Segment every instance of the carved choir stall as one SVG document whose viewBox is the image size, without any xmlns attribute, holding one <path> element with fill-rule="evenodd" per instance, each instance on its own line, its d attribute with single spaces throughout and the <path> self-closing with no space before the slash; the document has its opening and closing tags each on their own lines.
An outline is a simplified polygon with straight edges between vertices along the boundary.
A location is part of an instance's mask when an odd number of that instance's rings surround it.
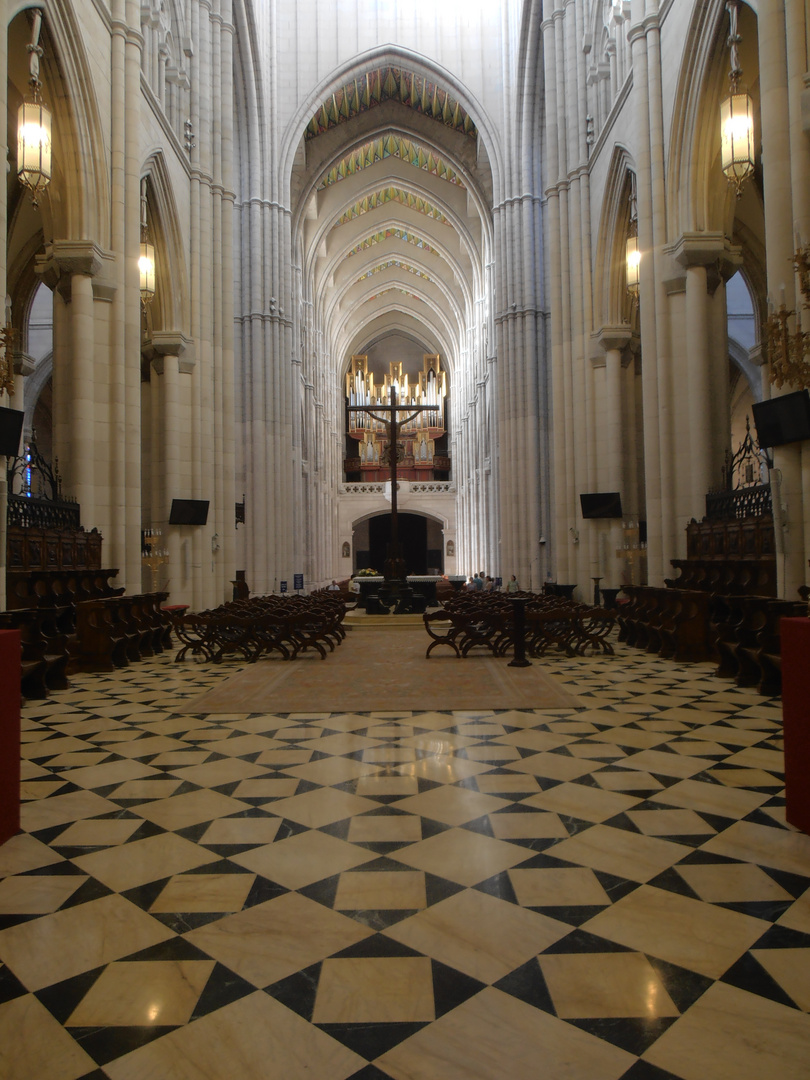
<svg viewBox="0 0 810 1080">
<path fill-rule="evenodd" d="M 746 436 L 735 454 L 727 460 L 722 490 L 706 495 L 706 514 L 701 521 L 692 520 L 686 528 L 687 558 L 671 560 L 678 577 L 666 580 L 666 588 L 626 584 L 622 589 L 628 598 L 619 610 L 619 641 L 678 661 L 715 662 L 717 677 L 732 679 L 740 686 L 754 686 L 765 696 L 777 696 L 781 690 L 781 620 L 807 615 L 806 601 L 777 597 L 776 548 L 768 456 L 757 444 L 746 422 Z"/>
<path fill-rule="evenodd" d="M 118 568 L 105 568 L 102 559 L 102 536 L 95 528 L 87 532 L 81 525 L 79 504 L 63 495 L 58 469 L 44 459 L 31 441 L 19 457 L 9 459 L 6 552 L 6 580 L 7 610 L 0 612 L 0 631 L 16 631 L 22 694 L 27 698 L 45 698 L 50 691 L 67 688 L 69 674 L 81 671 L 110 671 L 161 651 L 171 645 L 171 618 L 162 606 L 169 595 L 165 592 L 124 595 L 124 589 L 112 584 Z"/>
</svg>

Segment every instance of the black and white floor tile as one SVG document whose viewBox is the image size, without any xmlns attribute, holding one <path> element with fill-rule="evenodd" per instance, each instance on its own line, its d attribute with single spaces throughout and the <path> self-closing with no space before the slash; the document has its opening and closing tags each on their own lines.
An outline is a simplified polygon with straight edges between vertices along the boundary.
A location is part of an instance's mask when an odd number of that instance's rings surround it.
<svg viewBox="0 0 810 1080">
<path fill-rule="evenodd" d="M 106 676 L 79 676 L 71 689 L 24 707 L 23 831 L 0 848 L 0 1075 L 6 1080 L 269 1080 L 667 1080 L 808 1080 L 810 1065 L 810 838 L 785 824 L 779 703 L 713 678 L 709 666 L 682 666 L 618 647 L 616 657 L 545 660 L 548 669 L 581 699 L 580 710 L 455 712 L 411 714 L 181 715 L 175 710 L 236 669 L 174 664 L 167 656 Z"/>
</svg>

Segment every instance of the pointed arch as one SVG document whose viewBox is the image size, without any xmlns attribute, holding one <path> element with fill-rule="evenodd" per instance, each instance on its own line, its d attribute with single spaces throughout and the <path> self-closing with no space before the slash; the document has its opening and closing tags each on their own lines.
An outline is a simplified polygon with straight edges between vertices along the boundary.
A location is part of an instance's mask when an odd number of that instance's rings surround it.
<svg viewBox="0 0 810 1080">
<path fill-rule="evenodd" d="M 594 279 L 594 325 L 599 326 L 618 326 L 628 321 L 628 299 L 626 286 L 625 247 L 630 217 L 630 195 L 635 169 L 633 158 L 624 146 L 616 143 L 609 167 L 598 232 Z"/>
<path fill-rule="evenodd" d="M 450 92 L 472 118 L 485 143 L 493 181 L 493 199 L 497 203 L 502 195 L 504 170 L 502 151 L 496 125 L 483 106 L 471 93 L 468 87 L 458 81 L 450 71 L 440 65 L 430 63 L 422 56 L 400 46 L 387 44 L 370 49 L 337 68 L 317 85 L 299 104 L 280 140 L 280 174 L 286 183 L 290 182 L 303 133 L 313 114 L 323 100 L 348 81 L 359 77 L 367 71 L 385 64 L 404 67 L 423 78 L 435 81 Z"/>
<path fill-rule="evenodd" d="M 141 173 L 148 179 L 148 198 L 152 238 L 155 245 L 158 270 L 156 281 L 156 295 L 153 304 L 153 328 L 168 331 L 180 331 L 191 338 L 190 305 L 187 268 L 184 254 L 185 250 L 176 201 L 170 175 L 162 151 L 154 150 L 147 158 Z"/>
<path fill-rule="evenodd" d="M 43 216 L 49 235 L 56 239 L 91 238 L 107 250 L 110 245 L 110 200 L 108 156 L 96 93 L 75 6 L 68 0 L 43 0 L 33 5 L 18 5 L 9 22 L 9 28 L 20 13 L 34 5 L 43 11 L 43 42 L 46 48 L 41 67 L 43 86 L 49 95 L 53 118 L 54 173 L 49 194 L 43 203 Z"/>
</svg>

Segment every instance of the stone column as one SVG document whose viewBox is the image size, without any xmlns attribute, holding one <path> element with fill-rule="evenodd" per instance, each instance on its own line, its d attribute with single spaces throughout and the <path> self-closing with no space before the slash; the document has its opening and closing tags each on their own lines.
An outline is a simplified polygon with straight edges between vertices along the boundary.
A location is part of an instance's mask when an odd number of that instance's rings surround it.
<svg viewBox="0 0 810 1080">
<path fill-rule="evenodd" d="M 106 487 L 106 478 L 96 476 L 99 444 L 105 445 L 107 434 L 95 400 L 96 374 L 93 279 L 103 269 L 102 253 L 95 245 L 86 242 L 59 241 L 46 245 L 45 254 L 37 258 L 37 271 L 54 291 L 54 457 L 58 458 L 65 492 L 76 498 L 81 507 L 82 522 L 88 529 L 99 524 L 96 514 L 96 484 Z"/>
<path fill-rule="evenodd" d="M 628 514 L 629 493 L 625 479 L 629 472 L 627 458 L 628 450 L 623 419 L 623 370 L 626 356 L 632 337 L 630 326 L 603 326 L 596 335 L 605 355 L 605 399 L 602 404 L 599 428 L 603 434 L 607 462 L 606 473 L 607 491 L 619 491 L 622 499 L 624 515 Z M 623 540 L 622 519 L 612 519 L 606 532 L 608 548 L 607 565 L 600 565 L 604 587 L 618 587 L 621 583 L 620 573 L 621 569 L 616 560 L 616 551 L 621 548 Z"/>
<path fill-rule="evenodd" d="M 157 437 L 153 440 L 152 455 L 162 463 L 154 484 L 152 494 L 152 526 L 161 529 L 169 555 L 169 562 L 161 577 L 171 592 L 170 603 L 191 603 L 193 599 L 192 582 L 185 579 L 182 543 L 184 538 L 183 527 L 168 525 L 172 498 L 189 498 L 188 475 L 183 473 L 183 464 L 187 459 L 188 448 L 185 438 L 189 423 L 190 375 L 194 368 L 191 342 L 180 332 L 158 331 L 153 334 L 149 349 L 151 356 L 151 376 L 154 386 L 153 407 L 157 404 L 152 423 Z"/>
<path fill-rule="evenodd" d="M 234 104 L 233 48 L 234 30 L 231 0 L 221 0 L 221 145 L 221 248 L 222 256 L 221 279 L 223 285 L 219 301 L 221 314 L 222 418 L 222 441 L 221 467 L 223 475 L 221 492 L 223 540 L 221 563 L 225 598 L 230 596 L 230 582 L 235 577 L 236 561 L 236 540 L 235 507 L 237 499 L 235 480 L 236 450 L 234 366 L 234 219 L 235 179 L 233 126 Z"/>
<path fill-rule="evenodd" d="M 551 565 L 547 562 L 546 573 L 557 574 L 558 580 L 567 581 L 569 574 L 568 517 L 569 466 L 566 439 L 569 428 L 566 415 L 566 400 L 567 370 L 564 340 L 564 303 L 567 298 L 563 288 L 567 264 L 562 257 L 562 205 L 563 191 L 560 182 L 560 115 L 564 108 L 564 96 L 557 86 L 558 74 L 556 28 L 562 17 L 562 11 L 556 8 L 555 0 L 544 0 L 543 49 L 545 64 L 546 126 L 546 237 L 548 266 L 560 270 L 549 274 L 550 343 L 554 424 L 553 429 L 553 507 L 554 534 L 546 538 L 551 542 Z"/>
<path fill-rule="evenodd" d="M 785 20 L 785 0 L 761 0 L 757 19 L 759 52 L 760 104 L 763 151 L 762 155 L 768 294 L 776 306 L 783 300 L 790 310 L 796 307 L 795 282 L 791 267 L 795 243 L 793 215 L 794 195 L 792 184 L 791 129 L 784 119 L 789 116 L 787 27 Z M 780 597 L 795 598 L 797 587 L 805 581 L 804 520 L 801 443 L 775 448 L 774 457 L 781 503 L 784 507 L 783 524 L 776 536 L 778 587 Z M 785 393 L 794 388 L 785 387 L 773 393 Z M 791 26 L 791 38 L 797 33 L 797 28 Z M 801 185 L 808 183 L 805 175 Z"/>
<path fill-rule="evenodd" d="M 632 48 L 634 96 L 636 103 L 637 143 L 637 193 L 639 246 L 642 256 L 640 268 L 640 323 L 641 327 L 646 511 L 648 535 L 648 574 L 650 584 L 662 585 L 675 551 L 674 508 L 673 379 L 669 326 L 669 301 L 666 284 L 668 259 L 663 250 L 666 239 L 666 199 L 660 41 L 657 0 L 633 0 L 633 16 L 628 38 Z"/>
<path fill-rule="evenodd" d="M 742 263 L 741 252 L 721 233 L 700 232 L 682 235 L 676 243 L 667 249 L 686 273 L 685 353 L 686 377 L 684 381 L 687 438 L 683 441 L 678 460 L 689 459 L 686 517 L 701 518 L 705 511 L 705 495 L 719 483 L 723 463 L 722 453 L 718 461 L 720 441 L 717 437 L 717 426 L 728 427 L 727 406 L 724 411 L 715 391 L 719 381 L 718 367 L 727 383 L 728 341 L 721 353 L 713 348 L 713 304 L 711 295 Z"/>
</svg>

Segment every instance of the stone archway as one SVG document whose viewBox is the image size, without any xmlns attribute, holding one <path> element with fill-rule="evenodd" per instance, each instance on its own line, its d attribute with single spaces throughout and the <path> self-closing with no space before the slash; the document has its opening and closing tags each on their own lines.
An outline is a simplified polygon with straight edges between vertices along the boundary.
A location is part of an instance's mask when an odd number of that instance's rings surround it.
<svg viewBox="0 0 810 1080">
<path fill-rule="evenodd" d="M 409 575 L 423 575 L 444 572 L 444 533 L 442 522 L 424 514 L 400 511 L 398 515 L 398 533 Z M 356 523 L 353 530 L 354 570 L 370 567 L 381 570 L 386 557 L 386 550 L 390 535 L 391 513 L 385 513 L 370 516 Z"/>
</svg>

